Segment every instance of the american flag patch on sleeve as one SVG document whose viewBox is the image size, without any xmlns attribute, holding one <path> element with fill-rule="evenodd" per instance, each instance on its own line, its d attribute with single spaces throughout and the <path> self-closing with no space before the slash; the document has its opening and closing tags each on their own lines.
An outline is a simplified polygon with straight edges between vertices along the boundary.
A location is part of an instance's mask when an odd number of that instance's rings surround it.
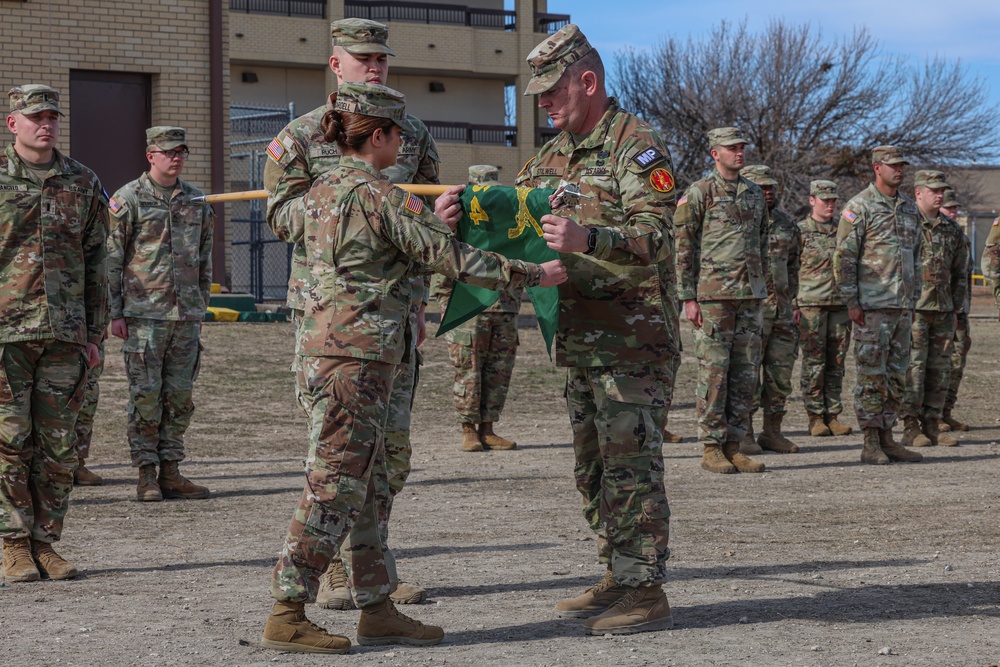
<svg viewBox="0 0 1000 667">
<path fill-rule="evenodd" d="M 842 215 L 852 223 L 856 220 L 857 215 L 851 211 L 845 209 Z"/>
<path fill-rule="evenodd" d="M 275 137 L 267 147 L 266 150 L 270 157 L 276 162 L 280 162 L 285 153 L 285 148 Z"/>
<path fill-rule="evenodd" d="M 405 208 L 416 214 L 420 214 L 422 212 L 423 202 L 418 198 L 413 195 L 408 193 L 407 198 L 404 204 Z"/>
<path fill-rule="evenodd" d="M 117 213 L 121 209 L 122 205 L 113 198 L 109 198 L 109 207 L 112 213 Z"/>
<path fill-rule="evenodd" d="M 677 206 L 680 206 L 688 202 L 688 198 L 686 194 L 685 195 L 681 197 L 681 199 L 677 201 Z"/>
</svg>

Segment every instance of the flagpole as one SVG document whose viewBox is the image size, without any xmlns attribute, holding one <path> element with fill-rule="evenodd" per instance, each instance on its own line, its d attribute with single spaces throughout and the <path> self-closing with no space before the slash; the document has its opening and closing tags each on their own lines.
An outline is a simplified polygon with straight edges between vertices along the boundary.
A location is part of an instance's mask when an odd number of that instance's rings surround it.
<svg viewBox="0 0 1000 667">
<path fill-rule="evenodd" d="M 251 191 L 231 192 L 205 195 L 194 199 L 208 203 L 219 203 L 265 199 L 269 196 L 267 190 L 253 190 Z M 400 188 L 417 196 L 439 196 L 452 186 L 448 185 L 420 184 L 396 184 Z"/>
</svg>

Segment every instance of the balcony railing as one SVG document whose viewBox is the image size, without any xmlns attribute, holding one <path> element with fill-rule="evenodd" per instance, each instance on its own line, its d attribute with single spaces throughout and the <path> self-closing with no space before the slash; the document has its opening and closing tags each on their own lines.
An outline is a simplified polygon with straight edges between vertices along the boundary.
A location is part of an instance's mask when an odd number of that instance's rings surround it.
<svg viewBox="0 0 1000 667">
<path fill-rule="evenodd" d="M 514 31 L 516 27 L 516 12 L 512 10 L 473 8 L 456 5 L 417 2 L 344 0 L 345 18 L 361 18 L 383 22 L 400 21 L 434 24 L 445 24 L 497 30 Z"/>
<path fill-rule="evenodd" d="M 534 15 L 536 32 L 551 34 L 556 32 L 570 23 L 571 18 L 570 15 L 543 13 L 536 12 Z"/>
<path fill-rule="evenodd" d="M 326 14 L 326 0 L 229 0 L 230 12 L 239 12 L 261 14 L 280 15 L 294 17 L 324 18 Z"/>
<path fill-rule="evenodd" d="M 495 145 L 513 147 L 517 145 L 517 126 L 493 125 L 480 125 L 461 122 L 429 121 L 424 121 L 434 139 L 438 141 L 486 145 Z"/>
</svg>

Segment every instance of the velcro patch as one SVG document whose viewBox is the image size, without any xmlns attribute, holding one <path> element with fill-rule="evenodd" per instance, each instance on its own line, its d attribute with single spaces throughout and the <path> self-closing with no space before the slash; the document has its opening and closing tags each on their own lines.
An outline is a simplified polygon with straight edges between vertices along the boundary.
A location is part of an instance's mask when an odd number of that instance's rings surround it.
<svg viewBox="0 0 1000 667">
<path fill-rule="evenodd" d="M 656 147 L 652 147 L 636 155 L 631 158 L 633 162 L 643 169 L 647 168 L 664 158 L 664 156 Z"/>
<path fill-rule="evenodd" d="M 857 216 L 856 214 L 849 210 L 845 209 L 841 216 L 847 219 L 852 223 L 856 220 Z"/>
<path fill-rule="evenodd" d="M 423 203 L 420 199 L 409 193 L 407 193 L 407 198 L 403 206 L 415 214 L 421 214 L 423 207 Z"/>
<path fill-rule="evenodd" d="M 117 214 L 121 210 L 122 206 L 114 197 L 109 199 L 109 207 L 112 213 Z"/>
<path fill-rule="evenodd" d="M 996 226 L 1000 225 L 1000 217 L 998 217 L 993 221 L 992 226 Z"/>
<path fill-rule="evenodd" d="M 683 195 L 679 201 L 678 199 L 677 205 L 678 207 L 687 203 L 688 201 L 688 197 L 685 193 L 684 197 Z"/>
<path fill-rule="evenodd" d="M 269 144 L 266 149 L 267 153 L 273 160 L 279 164 L 281 164 L 281 160 L 286 151 L 283 145 L 275 137 Z"/>
<path fill-rule="evenodd" d="M 668 193 L 673 191 L 675 183 L 672 175 L 666 168 L 655 168 L 650 174 L 649 181 L 652 188 L 657 191 L 663 193 Z"/>
</svg>

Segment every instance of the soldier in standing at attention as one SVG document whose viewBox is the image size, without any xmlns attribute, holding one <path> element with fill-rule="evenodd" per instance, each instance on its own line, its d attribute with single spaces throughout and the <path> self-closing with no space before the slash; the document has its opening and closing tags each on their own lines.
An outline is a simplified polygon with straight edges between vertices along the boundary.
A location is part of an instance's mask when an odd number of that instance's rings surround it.
<svg viewBox="0 0 1000 667">
<path fill-rule="evenodd" d="M 799 447 L 782 434 L 782 421 L 786 412 L 785 403 L 791 392 L 791 376 L 797 352 L 798 338 L 797 321 L 791 304 L 797 295 L 802 241 L 799 228 L 789 216 L 777 207 L 777 182 L 767 165 L 752 165 L 741 168 L 740 174 L 761 188 L 768 210 L 768 267 L 767 288 L 768 296 L 763 305 L 763 318 L 761 364 L 757 380 L 747 434 L 740 445 L 743 454 L 761 454 L 763 449 L 787 454 L 797 452 Z M 759 407 L 763 407 L 763 430 L 756 442 L 753 436 L 753 415 Z"/>
<path fill-rule="evenodd" d="M 992 223 L 991 229 L 986 241 L 983 255 L 981 259 L 981 267 L 985 278 L 993 293 L 996 307 L 1000 310 L 1000 215 Z M 1000 312 L 997 319 L 1000 320 Z"/>
<path fill-rule="evenodd" d="M 953 417 L 952 413 L 957 401 L 957 397 L 966 364 L 967 357 L 972 344 L 969 322 L 971 303 L 973 263 L 971 240 L 964 230 L 962 235 L 968 258 L 966 273 L 966 296 L 961 304 L 956 304 L 956 329 L 954 339 L 954 347 L 951 359 L 951 374 L 948 392 L 939 426 L 939 431 L 969 431 L 969 426 Z M 953 188 L 949 187 L 945 189 L 940 212 L 949 218 L 957 220 L 959 203 Z"/>
<path fill-rule="evenodd" d="M 946 185 L 944 172 L 922 169 L 915 175 L 915 198 L 920 215 L 922 242 L 918 265 L 922 272 L 921 291 L 918 296 L 912 324 L 910 356 L 901 411 L 905 429 L 901 444 L 916 446 L 958 446 L 958 441 L 949 435 L 940 433 L 939 425 L 950 384 L 951 359 L 956 326 L 956 310 L 966 300 L 968 259 L 963 234 L 956 221 L 939 213 Z"/>
<path fill-rule="evenodd" d="M 450 359 L 455 369 L 454 402 L 458 420 L 463 428 L 461 450 L 469 452 L 477 452 L 489 449 L 512 450 L 516 448 L 516 442 L 497 436 L 493 430 L 493 425 L 499 418 L 503 410 L 514 366 L 518 344 L 517 317 L 520 306 L 522 289 L 502 291 L 496 303 L 480 314 L 446 333 Z M 469 167 L 469 184 L 483 186 L 500 185 L 498 167 L 490 165 L 474 165 Z M 433 282 L 442 318 L 447 310 L 447 299 L 455 282 L 443 277 Z"/>
<path fill-rule="evenodd" d="M 919 213 L 913 203 L 898 192 L 907 162 L 898 147 L 883 145 L 872 150 L 874 182 L 848 202 L 839 221 L 837 247 L 834 254 L 834 270 L 838 288 L 845 298 L 854 329 L 857 383 L 854 395 L 858 424 L 863 433 L 862 463 L 887 465 L 890 461 L 919 462 L 923 456 L 894 442 L 891 433 L 899 411 L 909 357 L 913 309 L 922 287 L 918 263 L 921 241 Z"/>
<path fill-rule="evenodd" d="M 269 157 L 264 170 L 264 184 L 269 194 L 266 215 L 268 224 L 277 237 L 294 245 L 287 301 L 296 323 L 302 320 L 306 292 L 310 283 L 302 233 L 305 216 L 304 195 L 315 180 L 339 164 L 340 152 L 337 146 L 325 139 L 321 124 L 324 114 L 335 105 L 335 95 L 331 95 L 328 103 L 292 121 L 268 146 Z M 410 351 L 395 371 L 389 419 L 385 433 L 386 456 L 391 492 L 385 512 L 387 521 L 380 522 L 383 542 L 388 540 L 388 521 L 393 499 L 403 487 L 410 471 L 410 419 L 418 365 L 417 346 L 425 336 L 424 310 L 427 299 L 426 277 L 413 275 L 414 297 L 406 335 Z M 388 27 L 378 22 L 351 18 L 331 23 L 332 51 L 328 64 L 339 82 L 385 84 L 388 72 L 388 56 L 394 55 L 387 45 Z M 411 114 L 408 118 L 411 129 L 403 132 L 397 163 L 387 168 L 386 175 L 394 183 L 439 184 L 437 147 L 425 125 Z M 322 579 L 316 604 L 329 609 L 350 609 L 353 605 L 343 564 L 334 559 L 329 572 Z M 394 588 L 391 599 L 398 604 L 421 603 L 426 597 L 426 591 L 413 583 L 399 582 L 392 551 L 387 549 L 386 556 Z M 304 377 L 297 365 L 301 355 L 296 353 L 292 366 L 296 379 L 296 395 L 307 416 L 311 411 L 303 387 Z M 355 536 L 349 536 L 344 548 L 348 550 Z"/>
<path fill-rule="evenodd" d="M 7 582 L 36 581 L 42 577 L 58 580 L 75 577 L 79 570 L 56 553 L 52 544 L 60 540 L 78 461 L 74 427 L 83 399 L 88 370 L 99 362 L 98 348 L 107 326 L 107 269 L 106 265 L 107 199 L 95 172 L 55 150 L 60 128 L 59 92 L 47 86 L 30 83 L 9 89 L 10 111 L 5 121 L 15 140 L 0 154 L 0 361 L 0 521 L 0 536 L 3 542 L 3 571 Z"/>
<path fill-rule="evenodd" d="M 692 184 L 679 201 L 674 220 L 677 249 L 678 295 L 693 326 L 699 371 L 696 399 L 701 441 L 705 442 L 701 468 L 714 473 L 764 472 L 765 466 L 740 452 L 741 443 L 750 426 L 750 415 L 761 359 L 762 303 L 767 294 L 768 213 L 763 192 L 757 185 L 740 175 L 747 141 L 736 127 L 721 127 L 707 132 L 715 167 L 710 175 Z"/>
<path fill-rule="evenodd" d="M 800 387 L 808 419 L 809 434 L 815 437 L 850 435 L 852 428 L 840 422 L 838 416 L 843 410 L 842 389 L 847 353 L 850 344 L 851 324 L 844 298 L 837 289 L 833 268 L 833 256 L 837 242 L 837 223 L 833 218 L 838 198 L 837 184 L 827 180 L 815 180 L 810 183 L 809 203 L 812 210 L 810 216 L 798 223 L 802 238 L 802 250 L 798 295 L 793 303 L 799 328 L 802 362 Z"/>
<path fill-rule="evenodd" d="M 107 245 L 112 335 L 123 339 L 122 350 L 129 382 L 128 435 L 132 465 L 139 469 L 136 500 L 155 503 L 164 499 L 201 499 L 209 497 L 209 489 L 191 482 L 179 472 L 179 464 L 185 457 L 184 436 L 194 413 L 193 390 L 201 360 L 200 332 L 211 288 L 214 212 L 208 204 L 194 200 L 204 193 L 179 178 L 189 154 L 184 128 L 160 125 L 146 130 L 148 171 L 119 189 L 110 201 L 113 228 Z"/>
<path fill-rule="evenodd" d="M 561 132 L 539 150 L 518 176 L 517 185 L 554 188 L 563 182 L 577 184 L 585 198 L 573 213 L 578 222 L 555 213 L 541 217 L 543 235 L 549 247 L 562 253 L 570 279 L 560 287 L 559 322 L 556 334 L 556 364 L 568 368 L 566 394 L 573 435 L 577 489 L 582 493 L 584 516 L 597 536 L 599 560 L 607 569 L 601 581 L 577 597 L 561 601 L 555 606 L 559 616 L 586 618 L 585 631 L 591 634 L 624 634 L 672 628 L 671 610 L 662 588 L 668 555 L 669 511 L 663 477 L 662 439 L 671 365 L 678 354 L 677 314 L 665 293 L 673 284 L 673 246 L 670 223 L 674 207 L 674 182 L 669 152 L 657 132 L 606 94 L 603 60 L 577 26 L 570 23 L 535 47 L 527 59 L 533 73 L 524 94 L 538 96 L 538 104 Z"/>
</svg>

